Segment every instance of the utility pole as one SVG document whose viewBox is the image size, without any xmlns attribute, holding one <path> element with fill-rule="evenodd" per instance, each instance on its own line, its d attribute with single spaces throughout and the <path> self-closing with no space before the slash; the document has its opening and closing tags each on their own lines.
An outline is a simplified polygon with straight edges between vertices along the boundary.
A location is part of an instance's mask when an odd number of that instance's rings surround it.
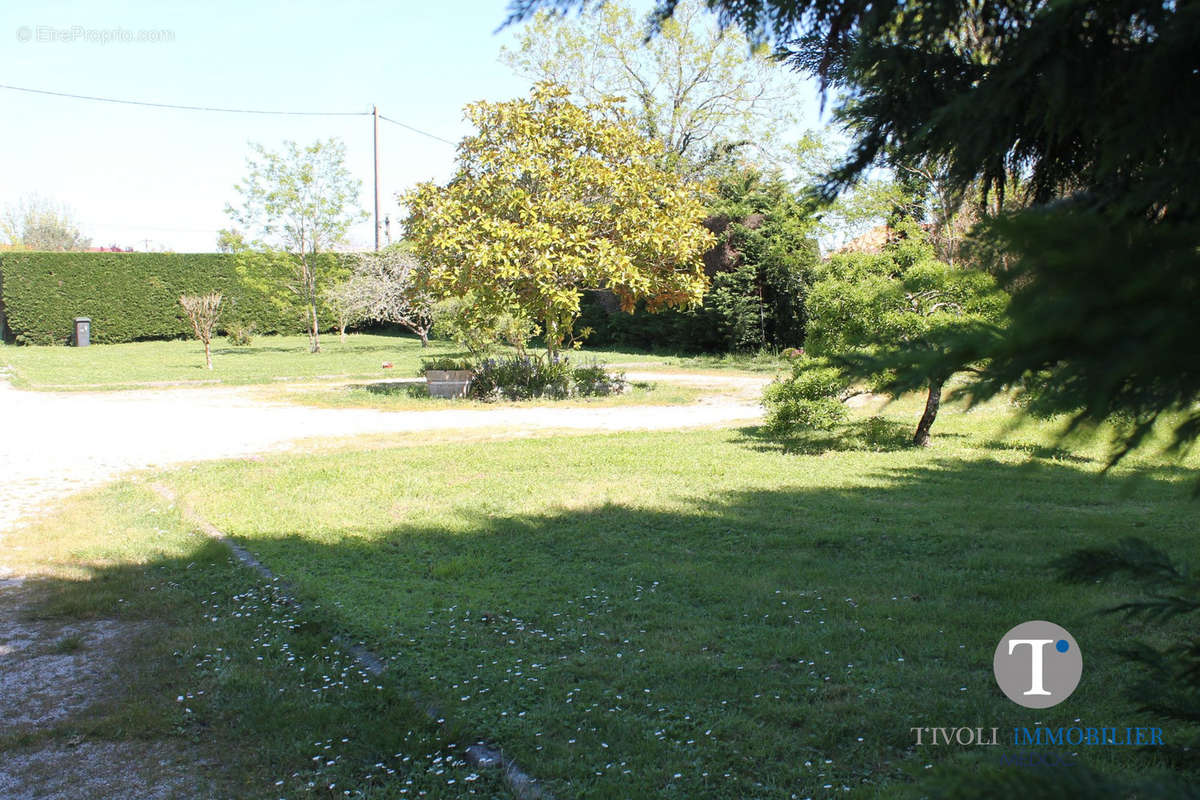
<svg viewBox="0 0 1200 800">
<path fill-rule="evenodd" d="M 374 167 L 374 246 L 377 252 L 380 248 L 380 210 L 379 187 L 379 156 L 378 127 L 379 116 L 377 106 L 373 105 L 372 109 L 373 123 Z"/>
</svg>

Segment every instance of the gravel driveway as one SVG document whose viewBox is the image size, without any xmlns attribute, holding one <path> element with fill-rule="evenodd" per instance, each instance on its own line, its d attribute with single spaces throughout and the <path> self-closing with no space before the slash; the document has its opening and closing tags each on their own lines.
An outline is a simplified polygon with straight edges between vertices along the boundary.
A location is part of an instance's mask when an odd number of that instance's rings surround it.
<svg viewBox="0 0 1200 800">
<path fill-rule="evenodd" d="M 593 408 L 506 408 L 391 412 L 348 409 L 326 409 L 266 402 L 256 399 L 251 387 L 216 387 L 86 393 L 26 392 L 0 381 L 0 532 L 49 502 L 80 489 L 105 483 L 128 471 L 192 461 L 229 458 L 288 448 L 300 438 L 502 427 L 517 432 L 541 429 L 656 430 L 718 425 L 755 420 L 762 413 L 750 392 L 764 381 L 756 378 L 645 373 L 630 374 L 630 379 L 672 381 L 694 385 L 735 387 L 746 390 L 735 397 L 715 397 L 696 405 Z"/>
</svg>

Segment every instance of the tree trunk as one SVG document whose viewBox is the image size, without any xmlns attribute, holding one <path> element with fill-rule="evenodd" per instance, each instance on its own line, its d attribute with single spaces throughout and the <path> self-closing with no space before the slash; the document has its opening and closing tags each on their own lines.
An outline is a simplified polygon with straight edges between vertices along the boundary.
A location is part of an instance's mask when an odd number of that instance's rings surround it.
<svg viewBox="0 0 1200 800">
<path fill-rule="evenodd" d="M 428 334 L 428 330 L 423 328 L 416 331 L 420 339 L 423 348 L 429 346 Z"/>
<path fill-rule="evenodd" d="M 314 261 L 317 255 L 315 242 L 311 254 L 306 251 L 305 242 L 302 236 L 299 250 L 300 272 L 302 295 L 308 306 L 310 349 L 310 353 L 320 353 L 319 332 L 319 323 L 317 310 L 318 292 L 315 260 L 312 264 L 309 260 L 310 254 Z"/>
<path fill-rule="evenodd" d="M 936 418 L 940 405 L 941 393 L 945 380 L 940 378 L 930 380 L 928 394 L 924 412 L 918 424 L 913 440 L 914 446 L 925 447 L 930 444 L 930 430 Z"/>
<path fill-rule="evenodd" d="M 210 344 L 210 340 L 205 339 L 203 343 L 204 343 L 205 352 L 207 369 L 212 370 L 213 368 L 213 364 L 211 354 Z"/>
<path fill-rule="evenodd" d="M 315 353 L 320 352 L 319 333 L 319 324 L 315 300 L 310 303 L 311 320 L 310 321 L 310 352 Z"/>
<path fill-rule="evenodd" d="M 339 326 L 339 341 L 344 344 L 346 340 L 346 326 L 343 324 Z"/>
<path fill-rule="evenodd" d="M 559 332 L 559 327 L 557 318 L 552 309 L 548 307 L 545 318 L 543 335 L 547 352 L 547 358 L 548 362 L 553 362 L 557 357 L 561 343 L 562 337 Z"/>
</svg>

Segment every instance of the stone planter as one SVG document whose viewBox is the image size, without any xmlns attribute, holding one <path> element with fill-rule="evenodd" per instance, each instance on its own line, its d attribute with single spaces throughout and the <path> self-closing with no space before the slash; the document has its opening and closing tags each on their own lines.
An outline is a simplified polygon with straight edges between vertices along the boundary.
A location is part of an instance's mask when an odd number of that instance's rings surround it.
<svg viewBox="0 0 1200 800">
<path fill-rule="evenodd" d="M 427 370 L 425 374 L 429 395 L 438 398 L 460 398 L 465 396 L 473 374 L 471 370 Z"/>
</svg>

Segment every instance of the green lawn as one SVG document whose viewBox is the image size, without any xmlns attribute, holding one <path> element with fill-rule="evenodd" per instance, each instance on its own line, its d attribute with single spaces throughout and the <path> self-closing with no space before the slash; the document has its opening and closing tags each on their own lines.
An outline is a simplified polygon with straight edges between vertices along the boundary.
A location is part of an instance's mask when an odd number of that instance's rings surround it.
<svg viewBox="0 0 1200 800">
<path fill-rule="evenodd" d="M 496 741 L 560 797 L 778 798 L 832 796 L 894 797 L 951 763 L 1000 757 L 956 747 L 914 747 L 913 726 L 1161 725 L 1167 742 L 1180 741 L 1179 729 L 1139 715 L 1119 691 L 1133 676 L 1114 651 L 1134 637 L 1159 634 L 1096 612 L 1126 595 L 1124 587 L 1072 587 L 1055 582 L 1047 563 L 1073 548 L 1144 535 L 1181 557 L 1200 564 L 1192 493 L 1197 467 L 1139 457 L 1102 478 L 1103 448 L 1057 445 L 1048 423 L 1006 433 L 1010 411 L 1000 402 L 969 413 L 948 407 L 935 428 L 935 446 L 925 451 L 903 447 L 920 406 L 916 398 L 891 406 L 883 420 L 861 421 L 844 436 L 779 444 L 748 430 L 548 437 L 513 441 L 401 446 L 360 452 L 276 457 L 196 466 L 164 477 L 205 516 L 261 556 L 323 621 L 390 660 L 382 691 L 432 698 L 454 729 Z M 1004 631 L 1029 619 L 1051 619 L 1073 632 L 1084 652 L 1085 678 L 1072 698 L 1049 711 L 1027 712 L 1000 695 L 991 673 L 992 652 Z M 148 526 L 129 523 L 149 497 L 128 485 L 90 499 L 75 521 L 53 520 L 25 534 L 42 549 L 90 536 L 87 548 L 63 544 L 59 561 L 93 561 L 100 576 L 134 559 L 170 571 L 189 558 L 185 550 L 160 556 Z M 1166 771 L 1165 755 L 1116 748 L 1081 752 L 1078 759 L 1101 770 L 1152 775 Z M 385 733 L 374 730 L 346 759 L 366 767 L 390 755 Z M 308 720 L 299 734 L 281 728 L 276 749 L 301 759 L 300 738 L 325 739 Z M 233 698 L 214 692 L 192 706 L 204 718 L 222 718 Z M 188 528 L 170 513 L 153 517 L 158 537 L 184 537 Z M 370 783 L 370 797 L 400 797 L 401 783 Z M 272 647 L 259 655 L 282 670 L 284 652 Z M 247 734 L 232 723 L 217 732 L 234 740 Z M 111 539 L 95 538 L 95 527 L 115 532 Z M 206 673 L 195 680 L 219 687 Z"/>
<path fill-rule="evenodd" d="M 353 334 L 342 344 L 336 335 L 322 337 L 322 352 L 310 354 L 306 336 L 257 337 L 249 347 L 231 347 L 222 339 L 213 342 L 214 370 L 205 369 L 202 345 L 192 340 L 157 341 L 110 345 L 95 345 L 85 348 L 7 345 L 0 348 L 0 362 L 13 372 L 16 386 L 39 389 L 120 388 L 147 384 L 206 381 L 235 384 L 259 383 L 290 379 L 413 377 L 422 358 L 459 354 L 451 343 L 435 342 L 423 349 L 416 338 Z M 393 368 L 383 368 L 385 361 L 393 364 Z"/>
<path fill-rule="evenodd" d="M 154 384 L 209 382 L 232 384 L 263 383 L 279 380 L 348 380 L 414 376 L 423 358 L 443 356 L 462 357 L 466 355 L 450 342 L 435 340 L 425 349 L 415 337 L 354 333 L 341 343 L 336 335 L 323 335 L 321 353 L 310 354 L 306 336 L 256 337 L 251 347 L 230 347 L 223 338 L 213 342 L 214 370 L 205 369 L 202 345 L 194 340 L 155 341 L 112 345 L 94 345 L 86 348 L 0 345 L 0 368 L 8 368 L 17 387 L 39 389 L 105 389 L 136 388 Z M 779 368 L 778 360 L 764 356 L 724 356 L 672 357 L 608 350 L 586 350 L 574 357 L 612 363 L 694 369 L 773 371 Z"/>
</svg>

